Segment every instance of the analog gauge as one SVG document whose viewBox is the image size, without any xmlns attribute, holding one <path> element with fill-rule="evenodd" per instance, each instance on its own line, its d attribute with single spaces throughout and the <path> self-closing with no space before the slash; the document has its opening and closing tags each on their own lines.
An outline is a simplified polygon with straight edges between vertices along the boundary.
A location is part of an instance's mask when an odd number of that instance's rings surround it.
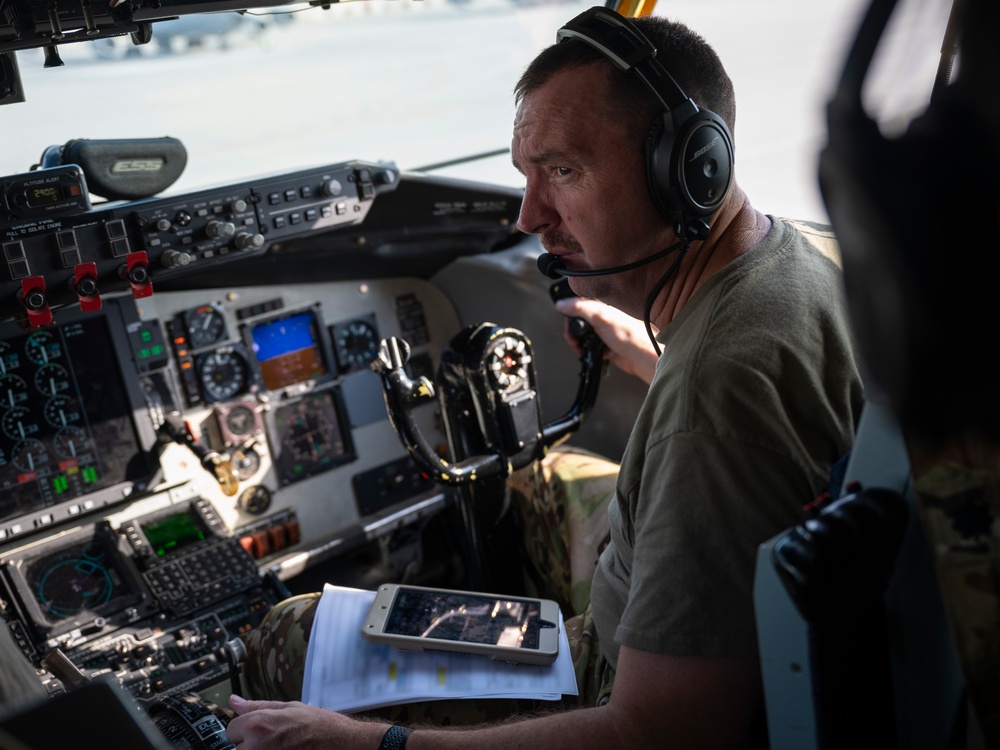
<svg viewBox="0 0 1000 750">
<path fill-rule="evenodd" d="M 39 368 L 35 373 L 34 384 L 38 391 L 48 397 L 54 397 L 69 391 L 71 387 L 71 380 L 69 374 L 65 368 L 58 364 L 50 363 Z"/>
<path fill-rule="evenodd" d="M 53 441 L 53 445 L 57 453 L 62 457 L 68 459 L 75 459 L 82 453 L 86 452 L 89 447 L 89 441 L 85 432 L 78 427 L 70 426 L 59 431 L 56 435 Z"/>
<path fill-rule="evenodd" d="M 38 432 L 39 428 L 38 424 L 29 419 L 30 413 L 28 409 L 24 407 L 17 407 L 9 409 L 5 412 L 2 418 L 2 429 L 5 434 L 13 440 L 23 440 Z"/>
<path fill-rule="evenodd" d="M 249 369 L 246 358 L 232 347 L 223 347 L 198 356 L 196 360 L 196 368 L 206 401 L 215 402 L 230 400 L 247 390 Z"/>
<path fill-rule="evenodd" d="M 43 365 L 61 357 L 62 353 L 61 344 L 52 332 L 46 331 L 37 331 L 29 336 L 25 344 L 25 354 L 30 361 L 37 365 Z"/>
<path fill-rule="evenodd" d="M 256 473 L 261 468 L 261 460 L 260 456 L 254 448 L 250 447 L 243 449 L 238 449 L 232 452 L 230 456 L 230 461 L 240 481 L 246 481 Z"/>
<path fill-rule="evenodd" d="M 12 452 L 14 464 L 20 469 L 25 472 L 32 472 L 48 463 L 49 459 L 48 454 L 43 443 L 39 440 L 32 438 L 20 441 L 16 444 Z"/>
<path fill-rule="evenodd" d="M 14 351 L 9 343 L 5 341 L 0 341 L 0 376 L 5 375 L 14 370 L 20 367 L 20 359 L 18 353 Z"/>
<path fill-rule="evenodd" d="M 510 336 L 503 336 L 500 340 L 488 354 L 487 366 L 493 378 L 499 387 L 504 390 L 512 390 L 524 384 L 527 374 L 527 368 L 531 361 L 531 356 L 527 349 L 527 345 L 524 340 Z"/>
<path fill-rule="evenodd" d="M 239 508 L 248 513 L 255 514 L 260 514 L 265 512 L 271 505 L 271 493 L 265 486 L 254 486 L 246 489 L 240 496 L 238 500 L 238 504 Z"/>
<path fill-rule="evenodd" d="M 79 421 L 80 421 L 82 416 L 79 408 L 73 400 L 64 395 L 57 395 L 46 402 L 43 411 L 45 418 L 49 425 L 58 429 Z"/>
<path fill-rule="evenodd" d="M 0 407 L 7 409 L 13 408 L 27 401 L 28 397 L 28 386 L 24 379 L 16 375 L 5 375 L 0 377 Z"/>
<path fill-rule="evenodd" d="M 237 404 L 230 409 L 225 413 L 224 420 L 225 429 L 228 433 L 230 439 L 235 440 L 239 440 L 248 437 L 255 431 L 256 425 L 256 417 L 254 411 L 246 405 L 242 404 Z"/>
<path fill-rule="evenodd" d="M 377 353 L 379 344 L 378 335 L 374 325 L 370 321 L 358 319 L 334 327 L 334 343 L 341 373 L 346 373 L 366 369 L 372 359 Z"/>
<path fill-rule="evenodd" d="M 224 315 L 217 307 L 210 305 L 203 305 L 185 313 L 185 322 L 187 326 L 190 347 L 195 350 L 209 346 L 226 338 L 226 327 Z"/>
</svg>

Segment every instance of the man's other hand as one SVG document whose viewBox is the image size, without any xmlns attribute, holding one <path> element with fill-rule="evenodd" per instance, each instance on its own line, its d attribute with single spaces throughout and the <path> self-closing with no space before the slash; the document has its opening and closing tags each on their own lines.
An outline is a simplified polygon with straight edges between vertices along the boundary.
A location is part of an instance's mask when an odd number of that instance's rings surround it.
<svg viewBox="0 0 1000 750">
<path fill-rule="evenodd" d="M 647 385 L 651 383 L 655 370 L 657 358 L 642 321 L 635 319 L 615 308 L 597 300 L 575 297 L 559 300 L 556 304 L 556 309 L 568 318 L 580 318 L 587 322 L 606 346 L 606 358 L 622 370 L 643 380 Z M 565 336 L 568 343 L 579 355 L 579 344 L 569 331 L 569 320 L 567 320 Z"/>
<path fill-rule="evenodd" d="M 229 700 L 229 705 L 238 716 L 228 724 L 227 733 L 229 740 L 241 750 L 302 750 L 341 745 L 345 747 L 377 747 L 387 726 L 377 723 L 360 722 L 338 713 L 296 702 L 246 700 L 234 694 Z"/>
</svg>

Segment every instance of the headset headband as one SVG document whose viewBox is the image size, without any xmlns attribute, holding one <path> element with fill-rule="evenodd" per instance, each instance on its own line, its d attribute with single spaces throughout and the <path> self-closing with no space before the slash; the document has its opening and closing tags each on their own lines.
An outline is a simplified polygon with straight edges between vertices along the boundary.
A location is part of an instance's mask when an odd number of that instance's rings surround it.
<svg viewBox="0 0 1000 750">
<path fill-rule="evenodd" d="M 573 19 L 557 32 L 557 43 L 574 37 L 603 53 L 619 69 L 625 71 L 632 70 L 641 77 L 666 109 L 672 110 L 690 100 L 666 69 L 656 60 L 657 50 L 646 36 L 641 33 L 630 21 L 616 12 L 600 7 L 593 7 Z"/>
</svg>

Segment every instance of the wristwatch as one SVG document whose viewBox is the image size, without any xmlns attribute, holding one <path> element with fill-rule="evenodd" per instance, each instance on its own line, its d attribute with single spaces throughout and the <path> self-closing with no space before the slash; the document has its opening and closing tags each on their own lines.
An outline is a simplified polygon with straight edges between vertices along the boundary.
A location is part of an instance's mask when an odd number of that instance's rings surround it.
<svg viewBox="0 0 1000 750">
<path fill-rule="evenodd" d="M 398 724 L 394 724 L 388 729 L 383 736 L 377 750 L 404 750 L 408 738 L 413 730 Z"/>
</svg>

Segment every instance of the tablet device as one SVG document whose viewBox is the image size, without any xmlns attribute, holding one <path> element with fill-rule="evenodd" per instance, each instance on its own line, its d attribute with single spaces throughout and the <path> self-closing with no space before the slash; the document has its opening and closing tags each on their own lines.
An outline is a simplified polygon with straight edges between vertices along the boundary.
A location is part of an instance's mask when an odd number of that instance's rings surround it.
<svg viewBox="0 0 1000 750">
<path fill-rule="evenodd" d="M 497 660 L 531 665 L 551 665 L 558 653 L 559 629 L 559 605 L 550 600 L 394 584 L 380 586 L 362 630 L 363 637 L 372 642 L 389 644 L 402 650 L 443 651 L 485 655 Z"/>
</svg>

